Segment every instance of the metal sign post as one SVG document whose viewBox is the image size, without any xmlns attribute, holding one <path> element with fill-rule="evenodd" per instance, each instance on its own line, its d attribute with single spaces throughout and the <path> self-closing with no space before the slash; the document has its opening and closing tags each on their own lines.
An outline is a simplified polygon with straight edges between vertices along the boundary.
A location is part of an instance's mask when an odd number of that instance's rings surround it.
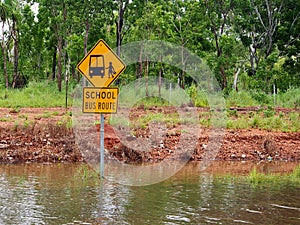
<svg viewBox="0 0 300 225">
<path fill-rule="evenodd" d="M 105 121 L 104 114 L 116 113 L 117 109 L 118 99 L 118 88 L 108 88 L 109 85 L 114 82 L 119 75 L 125 70 L 126 66 L 124 62 L 120 59 L 104 41 L 105 40 L 100 39 L 94 46 L 86 55 L 77 65 L 77 70 L 95 87 L 84 87 L 87 85 L 83 84 L 83 104 L 82 113 L 96 113 L 100 114 L 100 177 L 104 179 L 104 123 Z"/>
<path fill-rule="evenodd" d="M 103 178 L 104 178 L 104 120 L 105 122 L 104 114 L 100 114 L 101 118 L 100 119 L 100 124 L 101 122 L 100 127 L 100 177 Z"/>
</svg>

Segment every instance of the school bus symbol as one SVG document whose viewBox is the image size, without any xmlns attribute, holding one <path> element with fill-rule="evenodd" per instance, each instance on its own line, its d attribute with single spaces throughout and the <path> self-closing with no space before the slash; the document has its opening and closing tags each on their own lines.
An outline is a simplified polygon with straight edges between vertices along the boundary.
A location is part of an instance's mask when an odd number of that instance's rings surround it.
<svg viewBox="0 0 300 225">
<path fill-rule="evenodd" d="M 100 76 L 102 79 L 105 75 L 105 71 L 104 56 L 102 55 L 92 55 L 90 56 L 89 65 L 89 75 L 91 79 L 94 76 Z"/>
<path fill-rule="evenodd" d="M 106 44 L 104 40 L 100 39 L 85 56 L 76 66 L 77 70 L 95 87 L 107 87 L 116 80 L 119 75 L 125 70 L 126 66 L 124 62 L 120 59 L 118 55 L 114 53 L 112 49 Z"/>
</svg>

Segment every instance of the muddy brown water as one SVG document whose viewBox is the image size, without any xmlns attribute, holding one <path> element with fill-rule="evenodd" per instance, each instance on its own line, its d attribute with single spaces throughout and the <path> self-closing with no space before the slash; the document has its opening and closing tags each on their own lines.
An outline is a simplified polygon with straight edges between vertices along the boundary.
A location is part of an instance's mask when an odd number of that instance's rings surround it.
<svg viewBox="0 0 300 225">
<path fill-rule="evenodd" d="M 258 185 L 254 186 L 242 179 L 223 179 L 221 175 L 236 174 L 243 176 L 256 166 L 259 171 L 280 173 L 291 171 L 298 163 L 262 163 L 258 165 L 253 163 L 229 162 L 223 163 L 217 162 L 203 172 L 198 171 L 198 163 L 190 163 L 174 176 L 163 182 L 148 186 L 139 187 L 125 186 L 106 180 L 100 181 L 93 171 L 89 170 L 85 164 L 34 164 L 0 165 L 0 224 L 300 224 L 300 186 L 278 181 L 271 184 Z"/>
</svg>

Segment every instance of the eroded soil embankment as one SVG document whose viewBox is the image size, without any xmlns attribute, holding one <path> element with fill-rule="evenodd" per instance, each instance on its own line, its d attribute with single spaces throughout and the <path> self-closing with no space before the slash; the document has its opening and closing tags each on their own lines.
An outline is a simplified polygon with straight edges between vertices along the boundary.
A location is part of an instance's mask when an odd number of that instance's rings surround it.
<svg viewBox="0 0 300 225">
<path fill-rule="evenodd" d="M 220 142 L 221 144 L 219 149 L 216 154 L 212 156 L 214 160 L 233 161 L 245 161 L 249 160 L 256 161 L 262 160 L 275 161 L 300 161 L 300 133 L 298 132 L 291 133 L 277 132 L 271 132 L 255 129 L 248 130 L 226 130 L 222 140 Z M 150 150 L 146 152 L 134 151 L 128 148 L 121 143 L 118 137 L 114 135 L 113 130 L 108 128 L 112 132 L 106 135 L 108 136 L 105 140 L 106 145 L 111 155 L 113 155 L 120 160 L 128 162 L 136 161 L 141 162 L 155 162 L 160 161 L 167 157 L 172 158 L 176 149 L 177 143 L 179 142 L 180 134 L 175 132 L 170 135 L 166 135 L 165 138 Z M 209 140 L 210 130 L 204 130 L 201 134 L 195 147 L 191 155 L 191 160 L 198 161 L 202 160 L 204 156 L 207 157 L 210 143 Z"/>
<path fill-rule="evenodd" d="M 75 136 L 72 128 L 67 128 L 64 123 L 64 119 L 66 112 L 64 108 L 56 108 L 46 109 L 22 109 L 18 112 L 14 112 L 9 109 L 0 109 L 1 116 L 0 127 L 0 162 L 5 163 L 30 162 L 58 162 L 62 161 L 73 162 L 83 161 L 84 159 L 78 147 L 75 142 Z M 287 133 L 281 132 L 272 132 L 255 129 L 247 130 L 226 130 L 222 143 L 218 152 L 214 158 L 218 160 L 234 161 L 259 160 L 300 161 L 300 132 Z M 180 132 L 168 132 L 160 142 L 147 151 L 137 151 L 123 145 L 111 126 L 105 125 L 105 147 L 108 151 L 110 155 L 124 162 L 130 163 L 137 162 L 155 162 L 160 161 L 167 157 L 171 158 L 174 154 L 180 136 Z M 198 142 L 193 151 L 188 157 L 195 161 L 202 160 L 208 148 L 209 130 L 203 130 L 200 135 Z M 140 130 L 141 133 L 145 131 Z"/>
<path fill-rule="evenodd" d="M 62 126 L 52 125 L 50 123 L 45 127 L 41 127 L 37 126 L 33 129 L 19 127 L 16 131 L 8 128 L 0 128 L 0 162 L 8 163 L 25 162 L 58 162 L 62 161 L 73 162 L 83 161 L 84 160 L 78 147 L 75 143 L 75 137 L 73 131 Z M 220 148 L 215 158 L 217 160 L 223 160 L 227 161 L 231 160 L 238 161 L 255 160 L 253 161 L 264 160 L 295 161 L 300 161 L 300 133 L 269 132 L 258 130 L 227 130 L 225 134 Z M 157 162 L 162 160 L 167 157 L 173 157 L 180 135 L 176 133 L 166 136 L 162 144 L 155 146 L 148 151 L 138 151 L 129 148 L 123 145 L 115 134 L 113 129 L 109 125 L 105 125 L 105 147 L 112 156 L 124 162 L 130 163 L 137 162 Z M 202 160 L 203 156 L 207 150 L 209 136 L 209 132 L 203 132 L 190 158 L 196 161 Z"/>
</svg>

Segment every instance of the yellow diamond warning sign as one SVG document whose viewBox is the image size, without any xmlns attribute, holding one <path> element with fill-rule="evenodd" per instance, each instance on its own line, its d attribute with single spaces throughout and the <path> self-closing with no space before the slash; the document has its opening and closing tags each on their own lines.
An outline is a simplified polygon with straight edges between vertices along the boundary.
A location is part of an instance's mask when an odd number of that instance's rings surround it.
<svg viewBox="0 0 300 225">
<path fill-rule="evenodd" d="M 83 113 L 94 113 L 109 114 L 116 113 L 117 111 L 118 92 L 118 88 L 106 88 L 88 87 L 84 87 L 83 90 Z"/>
<path fill-rule="evenodd" d="M 86 78 L 93 86 L 98 87 L 107 87 L 124 71 L 126 66 L 118 56 L 111 49 L 101 38 L 79 63 L 78 62 L 77 68 Z"/>
</svg>

